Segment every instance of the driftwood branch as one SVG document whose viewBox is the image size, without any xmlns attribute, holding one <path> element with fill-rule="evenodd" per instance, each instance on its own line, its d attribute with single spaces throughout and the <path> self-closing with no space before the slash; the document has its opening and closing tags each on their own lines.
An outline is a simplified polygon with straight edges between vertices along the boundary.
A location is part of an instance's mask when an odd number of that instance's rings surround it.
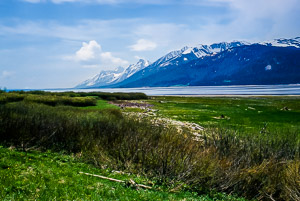
<svg viewBox="0 0 300 201">
<path fill-rule="evenodd" d="M 90 176 L 97 177 L 108 180 L 120 183 L 126 183 L 125 181 L 116 179 L 103 176 L 94 174 L 87 173 L 81 172 L 78 173 L 83 174 Z M 152 189 L 152 187 L 141 184 L 137 184 L 131 179 L 129 180 L 130 184 L 132 184 L 134 186 L 148 189 Z"/>
<path fill-rule="evenodd" d="M 88 173 L 80 172 L 78 173 L 83 174 L 91 176 L 97 177 L 108 180 L 121 183 L 125 183 L 125 181 L 115 179 L 103 176 L 99 175 L 92 174 Z"/>
</svg>

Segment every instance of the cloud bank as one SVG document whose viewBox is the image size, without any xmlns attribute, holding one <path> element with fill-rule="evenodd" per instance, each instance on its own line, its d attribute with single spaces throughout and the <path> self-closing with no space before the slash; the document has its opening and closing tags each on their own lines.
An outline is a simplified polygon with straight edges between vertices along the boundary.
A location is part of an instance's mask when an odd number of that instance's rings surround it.
<svg viewBox="0 0 300 201">
<path fill-rule="evenodd" d="M 115 66 L 124 66 L 129 64 L 129 62 L 120 58 L 113 56 L 111 52 L 105 52 L 103 51 L 101 46 L 97 41 L 93 40 L 92 40 L 87 43 L 83 41 L 82 46 L 74 55 L 70 56 L 66 56 L 64 57 L 65 59 L 73 61 L 78 62 L 82 65 L 83 68 L 99 68 L 106 69 L 111 68 Z"/>
<path fill-rule="evenodd" d="M 157 46 L 157 44 L 149 40 L 141 39 L 139 39 L 136 44 L 135 44 L 131 46 L 128 47 L 133 51 L 145 51 L 154 50 Z"/>
<path fill-rule="evenodd" d="M 0 74 L 0 78 L 5 79 L 7 79 L 13 76 L 14 74 L 14 72 L 13 71 L 9 71 L 5 70 L 1 72 L 3 73 Z"/>
<path fill-rule="evenodd" d="M 164 1 L 158 0 L 22 0 L 20 1 L 31 3 L 40 3 L 49 2 L 57 4 L 68 3 L 76 3 L 95 4 L 126 4 L 130 3 L 141 4 L 160 5 L 167 4 L 171 4 L 180 2 L 181 1 L 173 0 L 162 0 Z"/>
</svg>

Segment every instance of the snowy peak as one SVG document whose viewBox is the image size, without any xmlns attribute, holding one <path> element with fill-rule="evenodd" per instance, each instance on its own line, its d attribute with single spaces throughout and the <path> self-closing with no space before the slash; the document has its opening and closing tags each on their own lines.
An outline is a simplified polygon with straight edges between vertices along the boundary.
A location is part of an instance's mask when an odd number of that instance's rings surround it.
<svg viewBox="0 0 300 201">
<path fill-rule="evenodd" d="M 113 72 L 118 73 L 120 73 L 124 71 L 124 68 L 120 66 L 121 67 L 117 67 Z"/>
<path fill-rule="evenodd" d="M 132 64 L 126 68 L 126 70 L 116 79 L 114 83 L 120 82 L 130 77 L 137 72 L 149 66 L 150 64 L 150 62 L 146 60 L 142 59 L 140 59 L 136 64 Z"/>
<path fill-rule="evenodd" d="M 196 47 L 190 47 L 185 50 L 182 54 L 183 55 L 192 55 L 196 57 L 196 58 L 200 58 L 204 56 L 210 55 L 212 53 L 209 47 L 210 46 L 204 45 L 199 45 Z"/>
<path fill-rule="evenodd" d="M 147 60 L 143 59 L 139 59 L 139 60 L 136 65 L 138 66 L 145 67 L 149 66 L 150 62 Z"/>
<path fill-rule="evenodd" d="M 128 71 L 132 71 L 141 70 L 150 65 L 150 62 L 146 60 L 142 59 L 141 59 L 135 64 L 133 64 L 129 66 L 126 70 Z"/>
<path fill-rule="evenodd" d="M 210 53 L 211 52 L 216 54 L 217 53 L 219 53 L 229 49 L 242 46 L 246 45 L 250 45 L 251 44 L 247 42 L 237 41 L 232 41 L 234 42 L 226 43 L 228 42 L 215 43 L 209 46 Z"/>
<path fill-rule="evenodd" d="M 105 86 L 112 84 L 114 84 L 122 81 L 128 78 L 138 71 L 143 69 L 149 66 L 150 62 L 146 60 L 142 59 L 140 59 L 136 64 L 132 64 L 125 69 L 123 67 L 119 67 L 114 70 L 101 71 L 101 72 L 92 78 L 87 80 L 76 86 L 76 88 L 96 87 L 100 87 Z"/>
<path fill-rule="evenodd" d="M 282 38 L 258 43 L 250 43 L 241 41 L 225 42 L 216 43 L 209 45 L 204 45 L 200 44 L 192 47 L 186 46 L 179 50 L 172 51 L 151 64 L 148 60 L 141 59 L 135 64 L 131 64 L 125 69 L 121 67 L 110 71 L 102 71 L 97 75 L 91 79 L 89 79 L 77 86 L 77 88 L 107 87 L 128 86 L 129 83 L 138 82 L 138 80 L 143 80 L 141 84 L 145 84 L 143 79 L 161 71 L 169 70 L 173 70 L 174 68 L 179 71 L 184 68 L 187 68 L 189 63 L 195 63 L 213 59 L 213 56 L 228 50 L 228 52 L 236 51 L 244 55 L 243 51 L 249 49 L 257 51 L 263 48 L 267 48 L 262 46 L 289 47 L 300 48 L 300 37 L 290 39 L 286 39 Z M 293 48 L 278 48 L 282 51 L 289 51 L 287 49 L 295 49 Z M 266 70 L 270 71 L 270 67 L 266 64 Z M 228 54 L 222 54 L 223 58 L 228 57 Z M 245 58 L 243 59 L 248 62 L 250 60 Z M 236 48 L 243 46 L 246 48 Z M 213 61 L 212 63 L 209 65 L 213 65 Z M 164 73 L 163 76 L 167 76 Z M 177 76 L 174 75 L 172 78 Z"/>
<path fill-rule="evenodd" d="M 226 42 L 211 44 L 213 45 L 204 45 L 200 44 L 194 47 L 190 47 L 186 46 L 179 50 L 173 51 L 162 57 L 152 64 L 153 65 L 157 66 L 164 67 L 168 65 L 177 63 L 183 61 L 183 62 L 187 62 L 191 60 L 199 58 L 216 54 L 231 48 L 237 47 L 245 45 L 249 45 L 250 44 L 246 42 L 234 41 L 235 42 L 226 43 Z"/>
<path fill-rule="evenodd" d="M 211 45 L 205 45 L 199 44 L 198 46 L 194 47 L 186 47 L 184 52 L 181 54 L 185 55 L 190 54 L 194 54 L 197 58 L 201 58 L 201 57 L 222 52 L 228 49 L 237 47 L 245 45 L 249 45 L 250 44 L 246 42 L 234 41 L 235 42 L 226 43 L 228 42 L 215 43 Z"/>
<path fill-rule="evenodd" d="M 154 61 L 153 65 L 158 66 L 158 65 L 163 66 L 164 66 L 169 62 L 177 58 L 182 55 L 182 53 L 188 49 L 187 45 L 185 48 L 184 46 L 181 50 L 177 50 L 169 52 L 168 54 L 160 58 L 155 62 Z"/>
<path fill-rule="evenodd" d="M 270 41 L 266 41 L 261 43 L 257 43 L 259 44 L 268 46 L 285 47 L 293 47 L 300 48 L 300 37 L 295 37 L 297 38 L 288 39 L 280 38 L 282 39 L 277 39 Z"/>
<path fill-rule="evenodd" d="M 101 71 L 101 72 L 92 78 L 87 80 L 76 86 L 76 88 L 78 88 L 91 87 L 95 85 L 104 86 L 111 82 L 115 79 L 119 77 L 124 71 L 124 69 L 123 67 L 119 67 L 114 70 Z"/>
</svg>

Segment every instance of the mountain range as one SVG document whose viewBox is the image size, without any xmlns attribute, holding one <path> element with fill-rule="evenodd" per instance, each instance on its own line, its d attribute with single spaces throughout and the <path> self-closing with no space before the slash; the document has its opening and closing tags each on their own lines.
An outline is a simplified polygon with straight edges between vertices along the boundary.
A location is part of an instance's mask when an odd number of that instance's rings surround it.
<svg viewBox="0 0 300 201">
<path fill-rule="evenodd" d="M 300 36 L 292 39 L 274 39 L 276 40 L 257 43 L 251 43 L 239 41 L 217 43 L 210 45 L 198 45 L 194 47 L 187 47 L 169 53 L 152 63 L 148 61 L 141 59 L 135 64 L 130 65 L 125 69 L 120 67 L 112 71 L 102 71 L 94 77 L 76 86 L 76 88 L 89 88 L 144 87 L 191 86 L 216 85 L 247 85 L 274 84 L 291 84 L 300 83 Z"/>
<path fill-rule="evenodd" d="M 123 67 L 119 67 L 114 70 L 104 71 L 102 71 L 97 75 L 92 78 L 87 80 L 80 84 L 76 86 L 76 88 L 101 87 L 118 83 L 128 78 L 137 72 L 147 67 L 147 65 L 148 67 L 150 62 L 142 59 L 141 59 L 135 64 L 133 64 L 129 65 L 125 70 Z"/>
</svg>

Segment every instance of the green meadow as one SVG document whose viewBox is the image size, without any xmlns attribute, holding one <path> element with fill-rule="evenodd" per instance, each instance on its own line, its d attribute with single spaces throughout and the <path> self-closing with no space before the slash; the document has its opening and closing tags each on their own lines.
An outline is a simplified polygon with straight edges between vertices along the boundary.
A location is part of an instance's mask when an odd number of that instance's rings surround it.
<svg viewBox="0 0 300 201">
<path fill-rule="evenodd" d="M 92 106 L 82 107 L 82 109 L 94 110 L 109 109 L 109 108 L 116 109 L 120 109 L 116 106 L 108 103 L 108 101 L 100 99 L 101 100 L 97 100 L 96 105 Z"/>
<path fill-rule="evenodd" d="M 245 131 L 251 131 L 255 132 L 260 130 L 265 127 L 276 130 L 291 130 L 300 131 L 300 96 L 290 96 L 292 97 L 284 96 L 270 96 L 268 97 L 154 97 L 150 100 L 148 100 L 149 103 L 155 105 L 155 109 L 159 110 L 157 113 L 162 116 L 164 116 L 181 121 L 195 122 L 205 127 L 223 127 L 237 129 L 241 129 Z"/>
<path fill-rule="evenodd" d="M 144 94 L 104 93 L 98 92 L 82 93 L 66 92 L 58 93 L 38 91 L 28 92 L 0 92 L 0 195 L 3 200 L 129 200 L 298 200 L 300 196 L 300 117 L 300 97 L 148 97 Z M 154 119 L 170 118 L 179 121 L 196 123 L 205 128 L 199 132 L 196 140 L 193 131 L 186 129 L 179 129 L 175 126 L 164 123 L 154 123 Z M 119 103 L 138 102 L 148 103 L 148 108 L 128 108 L 122 109 L 108 103 L 114 101 Z M 119 183 L 78 173 L 85 172 L 122 180 L 125 183 Z M 139 184 L 149 185 L 152 189 L 138 188 L 130 183 L 130 178 Z M 147 116 L 148 110 L 156 115 Z M 128 115 L 129 111 L 136 115 Z"/>
</svg>

